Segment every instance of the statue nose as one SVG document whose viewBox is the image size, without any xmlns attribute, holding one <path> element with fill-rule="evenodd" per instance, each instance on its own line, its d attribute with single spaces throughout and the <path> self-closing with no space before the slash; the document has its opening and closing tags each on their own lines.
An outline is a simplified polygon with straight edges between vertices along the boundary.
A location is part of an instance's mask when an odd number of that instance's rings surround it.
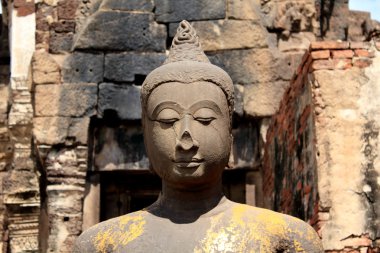
<svg viewBox="0 0 380 253">
<path fill-rule="evenodd" d="M 199 143 L 194 139 L 190 130 L 190 122 L 191 120 L 189 115 L 187 115 L 178 123 L 180 124 L 179 129 L 180 127 L 179 132 L 177 136 L 176 144 L 177 148 L 184 150 L 190 150 L 190 149 L 199 147 Z"/>
</svg>

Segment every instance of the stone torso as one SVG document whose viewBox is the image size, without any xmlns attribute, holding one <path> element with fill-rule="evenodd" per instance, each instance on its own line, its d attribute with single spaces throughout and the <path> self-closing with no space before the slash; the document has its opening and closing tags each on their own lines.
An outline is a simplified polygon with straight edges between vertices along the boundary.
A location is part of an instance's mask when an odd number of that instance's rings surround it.
<svg viewBox="0 0 380 253">
<path fill-rule="evenodd" d="M 101 223 L 83 233 L 78 240 L 75 252 L 87 253 L 104 252 L 131 252 L 135 253 L 158 252 L 176 253 L 223 252 L 323 252 L 318 237 L 313 229 L 298 219 L 267 210 L 239 204 L 227 200 L 214 209 L 192 222 L 186 223 L 178 223 L 165 218 L 158 217 L 145 210 L 136 212 Z"/>
</svg>

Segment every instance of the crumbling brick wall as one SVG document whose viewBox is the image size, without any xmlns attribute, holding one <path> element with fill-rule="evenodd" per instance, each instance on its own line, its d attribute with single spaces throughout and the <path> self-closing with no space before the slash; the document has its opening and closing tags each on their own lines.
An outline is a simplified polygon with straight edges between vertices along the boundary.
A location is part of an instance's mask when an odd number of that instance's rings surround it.
<svg viewBox="0 0 380 253">
<path fill-rule="evenodd" d="M 307 218 L 311 224 L 315 226 L 322 238 L 326 252 L 379 252 L 379 226 L 378 220 L 379 204 L 379 187 L 375 180 L 378 176 L 378 113 L 379 109 L 377 99 L 379 81 L 379 50 L 376 43 L 350 42 L 316 42 L 311 44 L 310 52 L 304 65 L 300 67 L 282 101 L 278 112 L 273 118 L 267 134 L 266 152 L 264 158 L 264 185 L 274 185 L 265 188 L 265 193 L 272 199 L 271 206 L 279 211 L 295 215 L 301 210 L 309 210 Z M 297 82 L 301 75 L 302 82 Z M 303 186 L 307 184 L 307 191 Z M 296 183 L 298 178 L 300 183 Z"/>
<path fill-rule="evenodd" d="M 268 130 L 265 148 L 263 164 L 264 184 L 264 193 L 267 198 L 269 208 L 273 208 L 274 210 L 284 212 L 308 221 L 314 226 L 316 222 L 315 217 L 318 209 L 317 186 L 317 173 L 314 140 L 315 142 L 314 111 L 309 70 L 312 59 L 308 51 L 306 52 L 300 65 L 292 79 L 289 87 L 286 91 L 281 102 L 279 110 L 273 118 Z"/>
</svg>

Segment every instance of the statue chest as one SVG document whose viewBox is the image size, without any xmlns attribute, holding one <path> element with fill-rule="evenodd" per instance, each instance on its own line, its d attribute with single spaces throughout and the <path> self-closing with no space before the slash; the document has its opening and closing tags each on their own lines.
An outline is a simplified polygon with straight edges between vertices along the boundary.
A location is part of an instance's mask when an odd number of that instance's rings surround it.
<svg viewBox="0 0 380 253">
<path fill-rule="evenodd" d="M 174 223 L 169 220 L 155 217 L 145 217 L 142 219 L 138 219 L 126 221 L 120 221 L 107 229 L 103 229 L 94 235 L 92 242 L 98 252 L 134 252 L 138 253 L 153 252 L 171 252 L 175 253 L 182 252 L 192 252 L 196 253 L 207 252 L 275 252 L 276 245 L 278 241 L 278 237 L 263 230 L 256 224 L 249 224 L 240 219 L 233 219 L 222 215 L 209 218 L 203 218 L 191 223 L 182 224 Z"/>
</svg>

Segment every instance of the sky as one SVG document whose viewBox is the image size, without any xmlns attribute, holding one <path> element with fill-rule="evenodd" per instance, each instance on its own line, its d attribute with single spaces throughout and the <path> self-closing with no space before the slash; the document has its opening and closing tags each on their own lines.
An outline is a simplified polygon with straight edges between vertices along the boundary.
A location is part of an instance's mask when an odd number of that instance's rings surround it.
<svg viewBox="0 0 380 253">
<path fill-rule="evenodd" d="M 371 18 L 376 20 L 379 21 L 380 21 L 380 0 L 349 0 L 349 9 L 351 10 L 355 10 L 366 11 L 371 12 Z"/>
<path fill-rule="evenodd" d="M 372 19 L 375 19 L 380 22 L 380 0 L 349 0 L 349 8 L 352 10 L 356 10 L 367 11 L 371 12 L 371 15 Z M 0 6 L 0 13 L 2 13 L 1 4 Z"/>
</svg>

